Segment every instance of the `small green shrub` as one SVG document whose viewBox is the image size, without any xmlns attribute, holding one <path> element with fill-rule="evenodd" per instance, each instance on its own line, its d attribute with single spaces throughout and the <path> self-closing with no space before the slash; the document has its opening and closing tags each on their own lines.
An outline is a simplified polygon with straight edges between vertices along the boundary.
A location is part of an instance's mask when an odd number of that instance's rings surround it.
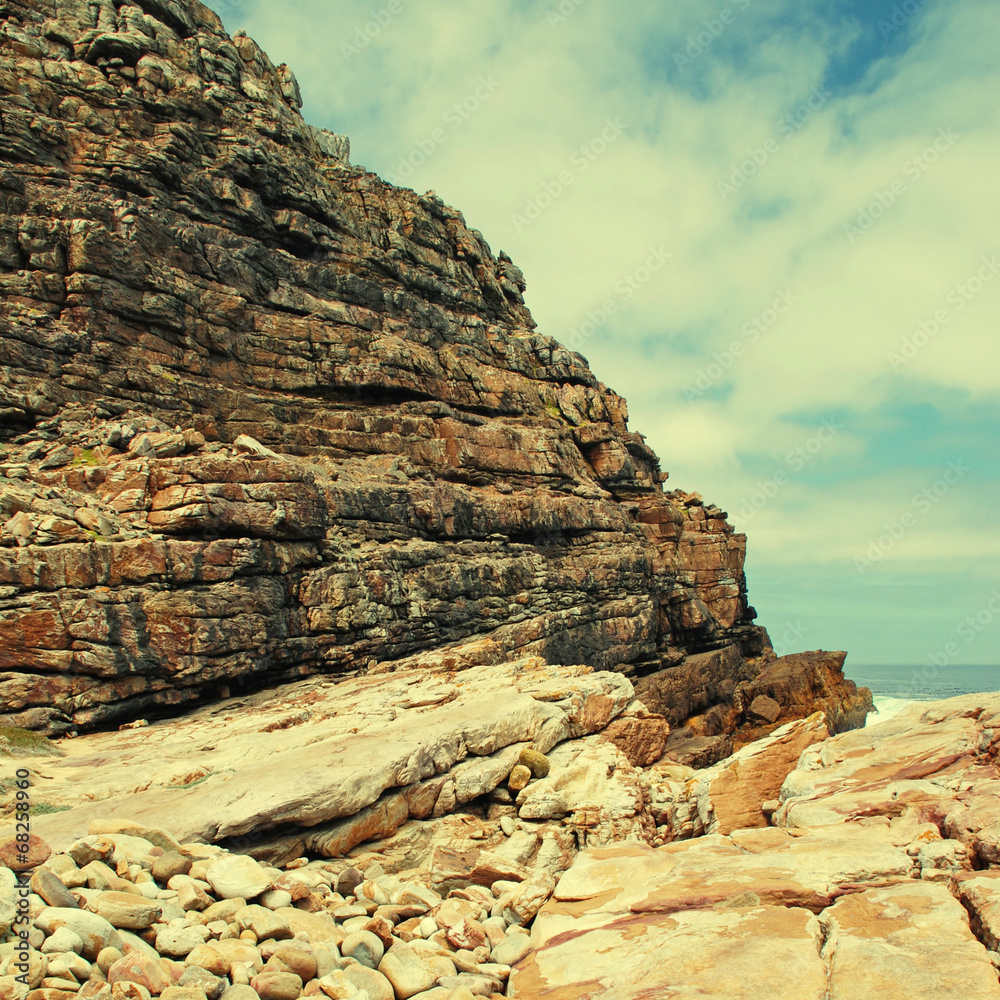
<svg viewBox="0 0 1000 1000">
<path fill-rule="evenodd" d="M 0 757 L 49 756 L 64 756 L 65 752 L 55 745 L 45 736 L 36 732 L 11 726 L 0 726 Z"/>
</svg>

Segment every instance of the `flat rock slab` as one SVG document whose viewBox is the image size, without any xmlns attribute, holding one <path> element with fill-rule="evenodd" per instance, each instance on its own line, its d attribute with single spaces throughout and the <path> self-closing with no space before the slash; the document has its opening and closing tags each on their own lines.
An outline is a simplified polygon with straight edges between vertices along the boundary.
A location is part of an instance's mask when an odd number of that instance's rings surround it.
<svg viewBox="0 0 1000 1000">
<path fill-rule="evenodd" d="M 180 718 L 120 732 L 91 734 L 60 742 L 67 756 L 37 764 L 46 802 L 69 810 L 33 818 L 33 830 L 58 850 L 87 834 L 90 822 L 123 819 L 169 829 L 181 841 L 215 841 L 288 824 L 311 826 L 359 814 L 391 789 L 410 789 L 432 778 L 432 793 L 454 803 L 490 790 L 506 778 L 507 771 L 485 759 L 475 782 L 468 779 L 469 763 L 461 769 L 460 788 L 446 788 L 449 769 L 468 758 L 487 758 L 513 745 L 531 743 L 544 753 L 560 741 L 599 730 L 626 708 L 634 696 L 630 682 L 619 674 L 582 667 L 554 667 L 534 657 L 514 663 L 467 668 L 411 671 L 362 676 L 342 681 L 314 678 L 202 709 Z M 429 814 L 435 801 L 421 805 Z"/>
<path fill-rule="evenodd" d="M 827 938 L 823 953 L 830 966 L 832 1000 L 887 1000 L 898 997 L 907 1000 L 988 1000 L 1000 997 L 1000 984 L 987 952 L 971 932 L 966 911 L 943 885 L 921 881 L 850 895 L 841 899 L 822 916 Z"/>
</svg>

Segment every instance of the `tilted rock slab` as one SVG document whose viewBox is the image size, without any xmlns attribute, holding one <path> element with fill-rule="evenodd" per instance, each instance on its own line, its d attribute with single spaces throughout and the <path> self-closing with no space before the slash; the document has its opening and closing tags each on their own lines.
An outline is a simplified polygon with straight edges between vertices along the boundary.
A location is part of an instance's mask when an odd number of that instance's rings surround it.
<svg viewBox="0 0 1000 1000">
<path fill-rule="evenodd" d="M 620 845 L 581 851 L 537 916 L 531 933 L 534 952 L 512 970 L 508 996 L 625 1000 L 654 996 L 700 996 L 731 1000 L 830 1000 L 954 1000 L 999 998 L 996 869 L 975 873 L 972 865 L 995 865 L 1000 735 L 1000 694 L 967 696 L 918 707 L 870 729 L 839 735 L 807 748 L 783 784 L 774 826 L 713 834 L 664 846 Z"/>
<path fill-rule="evenodd" d="M 340 855 L 364 840 L 390 835 L 409 818 L 440 816 L 504 783 L 525 745 L 545 753 L 561 742 L 601 730 L 633 701 L 632 684 L 619 674 L 582 667 L 553 667 L 536 658 L 495 666 L 377 674 L 334 682 L 317 678 L 202 709 L 179 719 L 114 733 L 92 734 L 63 742 L 67 756 L 42 763 L 45 802 L 69 811 L 33 817 L 33 829 L 57 847 L 89 833 L 90 822 L 121 819 L 171 830 L 179 840 L 217 841 L 248 836 L 246 847 L 289 825 L 298 830 L 290 843 L 321 854 Z M 603 753 L 621 754 L 612 744 L 602 741 Z"/>
</svg>

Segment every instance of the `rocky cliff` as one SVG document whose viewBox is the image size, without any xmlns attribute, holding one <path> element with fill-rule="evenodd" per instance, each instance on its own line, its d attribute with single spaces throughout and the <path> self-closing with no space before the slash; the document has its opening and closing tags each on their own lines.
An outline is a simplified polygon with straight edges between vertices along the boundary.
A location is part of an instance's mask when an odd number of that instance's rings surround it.
<svg viewBox="0 0 1000 1000">
<path fill-rule="evenodd" d="M 396 188 L 347 162 L 347 141 L 304 122 L 296 79 L 244 34 L 229 38 L 215 13 L 191 0 L 5 0 L 0 36 L 0 674 L 1 719 L 48 732 L 87 728 L 307 675 L 390 670 L 429 649 L 442 650 L 462 665 L 508 662 L 529 655 L 653 679 L 655 709 L 677 723 L 720 707 L 727 727 L 752 720 L 737 693 L 774 657 L 765 631 L 754 625 L 743 573 L 745 538 L 696 494 L 665 492 L 658 458 L 627 423 L 626 402 L 596 379 L 584 359 L 537 330 L 524 303 L 523 273 L 436 196 Z M 830 695 L 846 707 L 845 725 L 859 725 L 869 704 L 838 671 Z"/>
</svg>

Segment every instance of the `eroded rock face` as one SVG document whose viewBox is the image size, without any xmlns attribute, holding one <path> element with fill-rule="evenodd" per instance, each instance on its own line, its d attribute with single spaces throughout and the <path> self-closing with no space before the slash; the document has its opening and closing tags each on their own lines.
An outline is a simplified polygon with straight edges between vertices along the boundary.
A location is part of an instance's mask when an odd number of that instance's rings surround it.
<svg viewBox="0 0 1000 1000">
<path fill-rule="evenodd" d="M 686 716 L 727 698 L 735 673 L 749 677 L 771 655 L 766 633 L 752 625 L 743 572 L 745 539 L 695 494 L 664 493 L 658 458 L 627 424 L 626 402 L 597 380 L 583 359 L 537 331 L 524 302 L 522 272 L 436 197 L 397 189 L 347 162 L 347 142 L 304 123 L 295 79 L 244 35 L 228 38 L 215 14 L 193 0 L 117 5 L 107 0 L 11 0 L 0 26 L 0 97 L 4 118 L 0 180 L 0 473 L 0 692 L 6 720 L 48 731 L 95 726 L 221 694 L 223 687 L 276 683 L 313 673 L 346 673 L 490 636 L 492 663 L 530 656 L 647 674 L 682 661 L 687 652 L 729 646 L 751 658 L 718 675 L 680 714 Z"/>
<path fill-rule="evenodd" d="M 531 928 L 534 950 L 512 973 L 508 996 L 640 998 L 655 995 L 815 998 L 841 997 L 926 998 L 998 997 L 996 837 L 1000 695 L 975 695 L 918 707 L 884 723 L 808 745 L 782 785 L 771 826 L 708 835 L 655 848 L 645 844 L 617 845 L 580 852 Z M 808 726 L 801 722 L 741 751 L 739 757 L 692 778 L 690 794 L 700 785 L 705 800 L 718 795 L 718 806 L 733 806 L 733 789 L 719 783 L 727 765 L 779 760 L 797 730 L 804 740 Z"/>
</svg>

